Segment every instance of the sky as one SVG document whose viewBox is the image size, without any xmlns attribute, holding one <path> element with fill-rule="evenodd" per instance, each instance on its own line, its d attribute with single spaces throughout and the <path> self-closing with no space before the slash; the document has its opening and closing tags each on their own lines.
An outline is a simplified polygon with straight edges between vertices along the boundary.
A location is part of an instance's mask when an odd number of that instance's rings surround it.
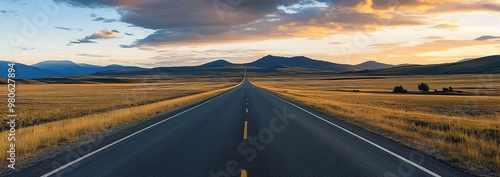
<svg viewBox="0 0 500 177">
<path fill-rule="evenodd" d="M 356 64 L 371 60 L 391 64 L 426 64 L 454 62 L 466 58 L 475 58 L 483 56 L 500 54 L 500 0 L 293 0 L 145 0 L 141 1 L 129 0 L 42 0 L 38 1 L 18 0 L 0 0 L 0 21 L 2 25 L 0 29 L 0 59 L 28 64 L 33 64 L 46 60 L 69 60 L 79 63 L 102 65 L 119 64 L 146 67 L 171 66 L 193 66 L 219 59 L 225 59 L 234 63 L 243 63 L 250 62 L 269 54 L 281 56 L 305 56 L 316 59 L 345 64 Z"/>
</svg>

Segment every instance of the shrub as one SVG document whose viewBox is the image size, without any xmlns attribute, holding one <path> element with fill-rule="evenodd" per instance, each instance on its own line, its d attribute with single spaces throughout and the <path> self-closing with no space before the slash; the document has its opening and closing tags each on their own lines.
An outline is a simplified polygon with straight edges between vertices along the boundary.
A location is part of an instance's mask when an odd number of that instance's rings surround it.
<svg viewBox="0 0 500 177">
<path fill-rule="evenodd" d="M 443 87 L 443 92 L 454 92 L 453 88 L 451 86 L 447 88 L 445 87 Z"/>
<path fill-rule="evenodd" d="M 393 93 L 407 93 L 408 91 L 402 86 L 395 86 L 393 90 Z"/>
<path fill-rule="evenodd" d="M 430 88 L 429 89 L 429 85 L 427 85 L 427 84 L 422 82 L 422 84 L 421 82 L 418 86 L 418 89 L 423 92 L 428 92 Z"/>
</svg>

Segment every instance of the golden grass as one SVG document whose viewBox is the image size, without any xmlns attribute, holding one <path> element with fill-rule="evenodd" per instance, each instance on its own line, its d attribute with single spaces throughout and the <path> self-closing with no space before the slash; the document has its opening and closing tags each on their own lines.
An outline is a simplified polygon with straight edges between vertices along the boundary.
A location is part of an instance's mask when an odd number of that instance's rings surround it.
<svg viewBox="0 0 500 177">
<path fill-rule="evenodd" d="M 106 112 L 86 115 L 81 117 L 56 121 L 29 127 L 18 129 L 16 131 L 16 156 L 20 159 L 24 159 L 50 148 L 54 148 L 63 143 L 74 142 L 84 137 L 96 132 L 104 131 L 112 127 L 123 125 L 127 123 L 148 117 L 162 112 L 171 111 L 196 102 L 218 95 L 231 89 L 237 86 L 232 86 L 224 88 L 205 92 L 187 96 L 175 98 L 154 103 L 127 108 L 118 109 Z M 8 145 L 7 136 L 8 131 L 0 132 L 0 149 L 7 149 Z M 1 152 L 0 158 L 5 159 L 7 154 Z M 196 88 L 184 88 L 188 90 Z"/>
<path fill-rule="evenodd" d="M 362 93 L 339 91 L 334 87 L 344 87 L 348 80 L 331 80 L 308 78 L 269 78 L 251 79 L 256 85 L 334 116 L 374 132 L 388 132 L 411 141 L 403 141 L 401 142 L 411 146 L 410 142 L 416 142 L 437 153 L 438 158 L 478 167 L 488 167 L 497 171 L 500 171 L 500 111 L 500 96 L 459 96 L 437 95 L 406 95 L 383 93 Z M 399 85 L 402 83 L 393 83 L 393 78 L 386 80 L 377 78 L 370 81 L 361 81 L 365 84 L 357 87 L 381 89 L 380 85 L 386 85 L 386 92 L 395 85 Z M 471 87 L 474 83 L 467 83 L 468 76 L 464 78 L 457 76 L 439 76 L 440 80 L 446 79 L 450 82 L 463 83 L 451 86 L 460 88 Z M 480 88 L 474 91 L 488 93 L 495 95 L 499 90 L 490 89 L 489 85 L 499 84 L 487 82 Z M 411 76 L 407 78 L 402 77 L 398 79 L 404 83 L 410 80 L 415 85 L 422 81 L 431 83 L 435 81 L 422 80 L 416 81 Z M 492 77 L 498 79 L 500 75 L 494 75 Z M 481 88 L 487 89 L 487 91 L 482 91 Z M 377 86 L 372 87 L 371 83 Z M 352 82 L 362 82 L 356 80 Z"/>
<path fill-rule="evenodd" d="M 450 75 L 428 76 L 354 76 L 338 75 L 328 76 L 322 75 L 318 76 L 312 75 L 308 76 L 292 75 L 297 77 L 258 77 L 258 80 L 265 81 L 284 82 L 279 84 L 288 88 L 294 88 L 298 86 L 301 88 L 309 88 L 314 89 L 321 86 L 323 90 L 341 91 L 346 91 L 359 90 L 363 92 L 392 92 L 393 87 L 400 84 L 410 91 L 418 91 L 417 85 L 422 82 L 428 83 L 432 92 L 435 89 L 440 90 L 444 87 L 452 86 L 456 90 L 467 92 L 477 95 L 485 95 L 500 96 L 500 74 L 479 74 L 477 75 Z M 311 80 L 322 83 L 326 83 L 323 86 L 313 82 L 305 82 L 298 85 L 295 84 L 304 80 Z M 251 77 L 252 73 L 249 74 Z"/>
<path fill-rule="evenodd" d="M 180 78 L 177 80 L 163 81 L 160 83 L 138 83 L 116 84 L 18 84 L 16 91 L 16 113 L 19 117 L 17 126 L 22 127 L 27 127 L 54 121 L 84 116 L 129 107 L 148 104 L 161 101 L 204 92 L 227 87 L 235 83 L 234 82 L 224 81 L 215 82 L 205 79 Z M 0 115 L 7 115 L 8 109 L 0 109 Z M 0 132 L 8 128 L 5 123 L 0 128 Z M 6 99 L 6 94 L 1 94 L 0 99 Z M 3 116 L 2 121 L 8 120 Z"/>
</svg>

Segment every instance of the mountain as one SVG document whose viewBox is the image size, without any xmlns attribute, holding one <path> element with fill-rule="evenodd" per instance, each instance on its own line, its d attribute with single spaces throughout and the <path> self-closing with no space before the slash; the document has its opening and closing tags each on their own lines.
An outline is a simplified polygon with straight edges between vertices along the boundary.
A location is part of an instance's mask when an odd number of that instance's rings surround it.
<svg viewBox="0 0 500 177">
<path fill-rule="evenodd" d="M 102 66 L 100 66 L 94 65 L 82 63 L 79 63 L 77 64 L 83 67 L 92 68 L 97 68 Z"/>
<path fill-rule="evenodd" d="M 19 79 L 27 79 L 44 78 L 58 76 L 64 75 L 63 74 L 48 70 L 42 69 L 35 67 L 19 63 L 15 63 L 14 70 L 15 68 L 16 78 Z M 0 61 L 0 70 L 3 71 L 7 72 L 9 62 L 5 61 Z M 2 78 L 6 78 L 6 75 L 3 75 Z"/>
<path fill-rule="evenodd" d="M 234 66 L 237 64 L 234 64 L 225 60 L 215 60 L 217 61 L 213 61 L 199 66 L 204 67 L 219 67 L 230 66 Z"/>
<path fill-rule="evenodd" d="M 144 69 L 139 67 L 133 66 L 125 66 L 119 65 L 113 64 L 115 65 L 110 65 L 102 67 L 99 68 L 97 72 L 104 71 L 117 70 L 121 71 L 128 70 L 126 71 L 135 70 L 142 70 Z"/>
<path fill-rule="evenodd" d="M 349 65 L 338 64 L 320 60 L 316 60 L 302 56 L 292 57 L 284 57 L 268 55 L 255 61 L 250 63 L 242 64 L 245 66 L 255 67 L 268 68 L 296 67 L 301 68 L 332 70 L 340 72 L 345 71 L 350 71 L 363 69 L 355 66 Z"/>
<path fill-rule="evenodd" d="M 91 74 L 97 72 L 97 71 L 96 67 L 84 67 L 71 61 L 63 60 L 47 60 L 49 61 L 45 61 L 32 65 L 33 66 L 43 69 L 52 71 L 64 74 L 66 76 L 73 76 Z"/>
<path fill-rule="evenodd" d="M 100 66 L 85 64 L 78 64 L 71 61 L 65 60 L 47 60 L 49 61 L 45 61 L 38 63 L 32 66 L 34 66 L 43 69 L 52 71 L 63 74 L 65 76 L 73 76 L 86 75 L 95 73 L 103 71 L 116 70 L 140 70 L 143 68 L 132 66 L 127 66 L 115 65 L 103 66 L 105 67 Z"/>
<path fill-rule="evenodd" d="M 495 74 L 500 73 L 500 55 L 495 55 L 459 62 L 442 64 L 424 65 L 413 65 L 393 68 L 377 70 L 367 71 L 362 71 L 357 73 L 363 74 L 374 75 L 427 75 L 450 74 Z"/>
<path fill-rule="evenodd" d="M 374 61 L 366 61 L 366 62 L 356 65 L 355 66 L 366 69 L 370 70 L 381 69 L 385 69 L 389 68 L 396 67 L 396 65 L 393 65 L 381 63 Z"/>
</svg>

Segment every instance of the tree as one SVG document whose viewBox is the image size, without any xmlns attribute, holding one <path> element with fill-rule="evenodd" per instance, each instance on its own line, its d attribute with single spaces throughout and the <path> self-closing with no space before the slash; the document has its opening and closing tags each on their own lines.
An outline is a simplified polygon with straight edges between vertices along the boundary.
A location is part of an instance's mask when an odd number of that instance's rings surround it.
<svg viewBox="0 0 500 177">
<path fill-rule="evenodd" d="M 448 89 L 450 92 L 454 92 L 454 89 L 450 86 Z"/>
<path fill-rule="evenodd" d="M 408 91 L 402 86 L 395 86 L 393 90 L 393 93 L 407 93 Z"/>
<path fill-rule="evenodd" d="M 429 89 L 429 85 L 427 85 L 427 84 L 422 82 L 422 84 L 421 82 L 418 86 L 418 89 L 423 92 L 428 92 L 430 88 Z"/>
</svg>

